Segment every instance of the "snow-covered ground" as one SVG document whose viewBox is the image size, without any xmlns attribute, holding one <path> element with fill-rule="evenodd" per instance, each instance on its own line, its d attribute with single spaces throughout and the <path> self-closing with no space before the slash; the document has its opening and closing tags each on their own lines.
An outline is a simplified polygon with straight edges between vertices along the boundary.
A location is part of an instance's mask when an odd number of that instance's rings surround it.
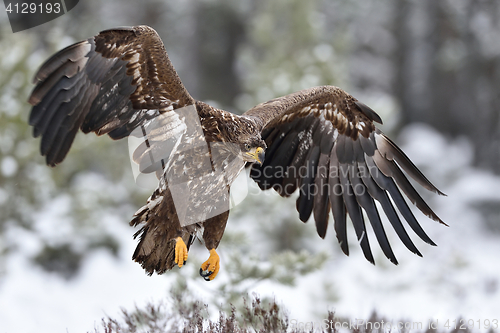
<svg viewBox="0 0 500 333">
<path fill-rule="evenodd" d="M 298 279 L 297 287 L 287 287 L 268 280 L 257 285 L 251 290 L 263 296 L 273 296 L 290 311 L 290 318 L 298 323 L 321 322 L 328 310 L 334 310 L 338 316 L 367 320 L 374 310 L 388 320 L 399 321 L 422 322 L 424 331 L 429 320 L 437 320 L 441 329 L 448 319 L 450 325 L 459 317 L 483 326 L 486 320 L 500 320 L 499 262 L 500 236 L 491 225 L 484 222 L 485 217 L 477 208 L 479 203 L 486 201 L 500 203 L 500 178 L 471 166 L 473 154 L 467 140 L 449 141 L 428 127 L 415 125 L 405 129 L 397 141 L 411 158 L 423 171 L 448 197 L 441 197 L 421 192 L 434 210 L 450 227 L 441 226 L 415 211 L 416 216 L 438 247 L 432 247 L 412 237 L 424 256 L 420 258 L 407 251 L 395 234 L 388 232 L 400 266 L 391 265 L 383 256 L 372 236 L 372 246 L 378 266 L 373 266 L 364 259 L 353 238 L 350 243 L 351 255 L 347 257 L 340 253 L 334 234 L 330 229 L 325 241 L 316 237 L 313 245 L 332 254 L 323 269 Z M 121 245 L 117 258 L 106 251 L 95 251 L 86 258 L 78 276 L 70 280 L 48 273 L 33 265 L 28 258 L 36 250 L 37 240 L 30 234 L 13 227 L 8 231 L 24 245 L 6 259 L 6 273 L 0 281 L 0 332 L 87 332 L 99 325 L 102 317 L 109 316 L 119 319 L 121 307 L 131 310 L 148 302 L 164 299 L 179 273 L 170 271 L 162 276 L 146 276 L 140 266 L 129 260 L 136 244 L 131 237 L 134 231 L 126 222 L 110 216 L 106 221 L 106 228 L 112 228 Z M 200 278 L 188 284 L 202 299 L 207 299 L 219 284 L 228 282 L 224 266 L 216 280 L 208 284 Z M 228 231 L 240 221 L 229 218 Z M 220 250 L 223 263 L 225 258 L 223 242 Z M 265 193 L 261 201 L 269 200 Z M 305 227 L 314 228 L 309 222 Z M 295 203 L 290 200 L 291 210 Z"/>
</svg>

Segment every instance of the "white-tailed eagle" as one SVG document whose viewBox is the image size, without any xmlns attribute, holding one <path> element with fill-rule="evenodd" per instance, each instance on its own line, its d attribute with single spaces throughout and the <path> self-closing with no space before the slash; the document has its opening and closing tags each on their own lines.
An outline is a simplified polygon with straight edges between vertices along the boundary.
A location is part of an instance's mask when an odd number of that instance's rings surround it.
<svg viewBox="0 0 500 333">
<path fill-rule="evenodd" d="M 163 273 L 176 265 L 182 267 L 187 259 L 189 247 L 197 237 L 202 238 L 211 256 L 201 265 L 200 274 L 207 280 L 212 280 L 219 271 L 220 261 L 216 250 L 223 235 L 229 215 L 229 205 L 227 197 L 215 198 L 220 188 L 227 189 L 246 164 L 251 168 L 250 176 L 263 190 L 273 188 L 284 198 L 299 190 L 296 208 L 300 219 L 305 222 L 313 215 L 318 235 L 324 239 L 328 226 L 330 210 L 333 214 L 333 225 L 343 253 L 349 254 L 346 227 L 348 213 L 366 260 L 374 263 L 365 224 L 365 213 L 383 252 L 390 261 L 397 264 L 397 260 L 388 241 L 375 201 L 379 202 L 390 223 L 401 240 L 410 251 L 421 256 L 402 223 L 400 216 L 423 241 L 435 245 L 421 227 L 409 208 L 401 192 L 426 215 L 436 221 L 443 223 L 411 185 L 405 174 L 429 191 L 442 194 L 392 141 L 374 126 L 374 122 L 383 122 L 375 112 L 341 89 L 333 86 L 324 86 L 307 89 L 257 105 L 240 116 L 216 108 L 192 98 L 180 80 L 157 33 L 148 26 L 104 30 L 96 36 L 69 46 L 48 59 L 41 67 L 34 78 L 35 87 L 29 99 L 33 107 L 28 121 L 34 128 L 34 137 L 41 136 L 41 152 L 49 166 L 54 166 L 63 161 L 69 150 L 77 132 L 107 134 L 114 140 L 126 137 L 138 129 L 152 133 L 136 151 L 134 157 L 143 172 L 157 172 L 159 185 L 145 205 L 136 212 L 130 224 L 142 227 L 136 234 L 140 241 L 132 257 L 149 273 Z M 195 197 L 182 208 L 175 203 L 172 187 L 177 179 L 181 179 Z M 186 114 L 177 112 L 184 108 L 194 110 L 196 124 L 201 126 L 200 135 L 195 135 L 196 126 L 189 126 Z M 198 206 L 193 222 L 183 223 L 184 215 Z M 210 170 L 212 177 L 198 177 L 197 171 Z M 151 160 L 152 152 L 161 157 Z M 161 117 L 151 130 L 151 123 Z M 167 148 L 156 149 L 166 143 Z"/>
</svg>

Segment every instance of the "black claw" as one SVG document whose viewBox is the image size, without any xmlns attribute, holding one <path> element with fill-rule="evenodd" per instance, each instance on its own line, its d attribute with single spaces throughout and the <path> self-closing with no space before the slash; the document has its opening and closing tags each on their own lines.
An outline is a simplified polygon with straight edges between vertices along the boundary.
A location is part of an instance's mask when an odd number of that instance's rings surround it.
<svg viewBox="0 0 500 333">
<path fill-rule="evenodd" d="M 209 276 L 210 278 L 210 276 L 213 272 L 214 271 L 209 271 L 206 273 L 205 274 L 203 270 L 202 269 L 201 267 L 199 272 L 202 277 L 207 281 L 210 281 Z"/>
<path fill-rule="evenodd" d="M 185 265 L 187 261 L 185 260 L 184 259 L 183 265 Z"/>
</svg>

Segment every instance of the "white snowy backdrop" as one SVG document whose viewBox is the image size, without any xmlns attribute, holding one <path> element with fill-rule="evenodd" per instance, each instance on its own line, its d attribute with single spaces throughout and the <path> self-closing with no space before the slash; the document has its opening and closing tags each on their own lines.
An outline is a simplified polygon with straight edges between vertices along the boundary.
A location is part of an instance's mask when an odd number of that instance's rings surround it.
<svg viewBox="0 0 500 333">
<path fill-rule="evenodd" d="M 208 305 L 213 317 L 219 309 L 228 309 L 228 301 L 238 304 L 247 292 L 275 299 L 288 309 L 290 320 L 320 323 L 330 309 L 340 317 L 367 320 L 373 311 L 390 320 L 428 323 L 437 320 L 440 326 L 459 318 L 480 322 L 500 320 L 500 190 L 500 177 L 493 172 L 498 166 L 499 93 L 492 84 L 500 73 L 498 44 L 498 8 L 488 1 L 439 1 L 442 10 L 449 9 L 447 19 L 432 17 L 429 2 L 402 1 L 408 5 L 402 11 L 394 1 L 256 1 L 211 1 L 174 3 L 147 1 L 143 6 L 117 1 L 100 2 L 96 0 L 82 2 L 70 14 L 28 31 L 12 34 L 4 12 L 0 13 L 0 332 L 92 332 L 104 316 L 119 317 L 121 308 L 132 310 L 149 302 L 168 301 L 169 291 L 186 283 L 190 293 Z M 203 246 L 195 245 L 185 268 L 150 277 L 130 258 L 136 244 L 128 220 L 151 193 L 135 185 L 128 161 L 126 142 L 80 135 L 65 162 L 53 170 L 45 166 L 38 152 L 39 140 L 33 139 L 26 123 L 30 108 L 27 102 L 33 73 L 47 56 L 72 42 L 86 38 L 108 27 L 148 23 L 158 30 L 181 77 L 194 96 L 239 112 L 257 103 L 296 90 L 322 84 L 338 84 L 375 109 L 385 121 L 381 129 L 390 135 L 435 185 L 449 196 L 441 197 L 419 190 L 434 210 L 450 227 L 440 225 L 413 211 L 438 248 L 414 240 L 424 257 L 420 258 L 407 251 L 394 233 L 388 232 L 400 266 L 391 265 L 373 243 L 376 266 L 369 264 L 363 257 L 350 228 L 350 257 L 343 256 L 331 227 L 323 241 L 315 233 L 314 224 L 299 222 L 293 198 L 283 199 L 271 192 L 261 194 L 251 182 L 248 198 L 233 210 L 219 251 L 223 263 L 217 280 L 207 283 L 198 276 L 199 265 L 208 255 Z M 448 95 L 447 86 L 459 96 L 463 77 L 469 77 L 473 66 L 478 87 L 475 101 L 484 107 L 467 109 L 470 127 L 482 125 L 485 133 L 471 137 L 470 129 L 461 126 L 445 131 L 451 120 L 440 114 L 462 116 L 460 108 L 436 99 L 426 79 L 437 81 L 442 95 Z M 431 57 L 425 36 L 432 19 L 448 25 L 452 42 L 444 43 L 437 59 Z M 485 35 L 474 52 L 467 48 L 469 41 L 450 31 L 456 26 L 458 32 Z M 412 17 L 405 44 L 396 28 L 402 14 Z M 477 8 L 469 26 L 462 11 Z M 437 63 L 443 66 L 438 74 L 428 70 Z M 422 107 L 439 116 L 424 118 Z M 479 135 L 490 150 L 480 151 Z M 407 59 L 401 67 L 401 53 L 407 52 Z M 409 75 L 401 82 L 401 71 Z M 488 66 L 480 63 L 481 53 Z"/>
</svg>

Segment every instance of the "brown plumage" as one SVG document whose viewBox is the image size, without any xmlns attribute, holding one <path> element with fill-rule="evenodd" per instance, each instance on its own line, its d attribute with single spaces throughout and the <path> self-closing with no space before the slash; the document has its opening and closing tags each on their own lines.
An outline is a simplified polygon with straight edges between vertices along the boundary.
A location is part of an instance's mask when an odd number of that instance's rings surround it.
<svg viewBox="0 0 500 333">
<path fill-rule="evenodd" d="M 246 164 L 251 166 L 251 176 L 263 190 L 273 188 L 285 198 L 298 190 L 297 209 L 301 220 L 305 222 L 313 215 L 319 236 L 325 237 L 331 210 L 334 218 L 334 228 L 343 251 L 347 254 L 346 213 L 350 217 L 365 257 L 374 264 L 362 211 L 367 215 L 383 252 L 393 263 L 397 263 L 384 230 L 374 200 L 379 202 L 397 234 L 410 251 L 421 255 L 409 237 L 393 204 L 417 235 L 428 243 L 434 245 L 412 214 L 400 190 L 428 217 L 443 223 L 418 194 L 406 178 L 405 173 L 428 190 L 441 194 L 394 143 L 375 127 L 374 122 L 382 123 L 380 117 L 372 110 L 339 88 L 330 86 L 317 87 L 301 91 L 260 104 L 240 116 L 210 106 L 191 97 L 179 79 L 156 32 L 147 26 L 106 30 L 94 37 L 63 49 L 44 63 L 35 76 L 36 86 L 28 100 L 33 106 L 29 121 L 34 128 L 34 137 L 41 136 L 41 153 L 50 167 L 60 163 L 68 152 L 78 129 L 119 139 L 132 135 L 145 137 L 132 156 L 143 173 L 157 173 L 159 185 L 144 207 L 137 211 L 130 224 L 142 228 L 136 233 L 139 243 L 133 257 L 149 273 L 162 273 L 176 265 L 182 266 L 193 241 L 200 235 L 210 253 L 210 257 L 199 271 L 206 280 L 213 280 L 219 269 L 219 258 L 215 251 L 222 237 L 229 214 L 229 187 Z M 190 193 L 185 200 L 175 200 L 182 190 Z"/>
</svg>

